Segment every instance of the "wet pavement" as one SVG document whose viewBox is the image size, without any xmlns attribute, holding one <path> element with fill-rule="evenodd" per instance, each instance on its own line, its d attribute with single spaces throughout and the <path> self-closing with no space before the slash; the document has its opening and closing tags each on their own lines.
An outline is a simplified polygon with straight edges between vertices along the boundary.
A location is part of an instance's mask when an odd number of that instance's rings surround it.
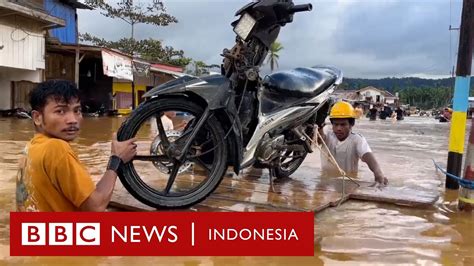
<svg viewBox="0 0 474 266">
<path fill-rule="evenodd" d="M 445 166 L 446 162 L 449 133 L 449 123 L 439 123 L 432 118 L 420 117 L 408 117 L 402 122 L 359 120 L 353 130 L 363 134 L 367 139 L 392 186 L 442 193 L 441 198 L 430 208 L 411 208 L 379 203 L 351 200 L 336 208 L 329 208 L 315 215 L 315 257 L 292 258 L 272 257 L 184 257 L 180 258 L 164 257 L 136 257 L 25 258 L 9 258 L 9 211 L 14 209 L 15 177 L 19 155 L 26 142 L 33 134 L 31 121 L 0 118 L 0 264 L 75 264 L 94 265 L 142 263 L 190 265 L 227 264 L 231 265 L 282 264 L 307 264 L 318 265 L 325 264 L 348 265 L 373 264 L 466 265 L 474 265 L 474 215 L 457 212 L 457 191 L 444 191 L 444 176 L 435 170 L 431 158 Z M 120 126 L 123 118 L 86 118 L 79 138 L 73 145 L 93 176 L 98 177 L 102 175 L 109 154 L 111 134 Z M 309 155 L 303 165 L 292 177 L 292 182 L 280 183 L 279 187 L 296 195 L 303 201 L 318 197 L 313 190 L 321 181 L 319 170 L 319 151 Z M 267 176 L 266 170 L 260 179 L 251 175 L 236 178 L 226 177 L 219 191 L 225 191 L 241 178 L 250 181 L 243 199 L 265 200 L 265 197 L 279 197 L 281 204 L 285 203 L 285 195 L 273 195 L 268 193 Z M 258 208 L 247 208 L 246 203 L 220 199 L 217 194 L 204 202 L 209 206 L 224 205 L 228 210 L 243 211 L 262 210 Z M 361 163 L 360 180 L 370 182 L 373 178 L 369 169 Z"/>
</svg>

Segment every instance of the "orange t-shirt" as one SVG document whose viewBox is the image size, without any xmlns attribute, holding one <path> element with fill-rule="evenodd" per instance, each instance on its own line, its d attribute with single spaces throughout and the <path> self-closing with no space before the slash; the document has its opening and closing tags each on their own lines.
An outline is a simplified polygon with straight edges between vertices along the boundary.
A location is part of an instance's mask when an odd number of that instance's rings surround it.
<svg viewBox="0 0 474 266">
<path fill-rule="evenodd" d="M 78 211 L 80 206 L 91 194 L 95 189 L 95 185 L 87 171 L 80 162 L 77 156 L 72 149 L 68 142 L 60 139 L 48 137 L 42 134 L 36 134 L 32 140 L 26 146 L 24 152 L 24 156 L 20 161 L 20 168 L 17 177 L 17 190 L 16 194 L 17 202 L 17 207 L 19 211 Z"/>
</svg>

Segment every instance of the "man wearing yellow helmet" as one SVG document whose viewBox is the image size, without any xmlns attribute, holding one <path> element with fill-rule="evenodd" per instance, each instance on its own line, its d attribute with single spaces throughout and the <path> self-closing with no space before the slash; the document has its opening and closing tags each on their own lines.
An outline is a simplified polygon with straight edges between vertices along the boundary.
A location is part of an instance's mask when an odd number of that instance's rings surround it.
<svg viewBox="0 0 474 266">
<path fill-rule="evenodd" d="M 348 102 L 338 102 L 331 108 L 330 115 L 330 119 L 332 126 L 332 130 L 323 130 L 324 124 L 319 126 L 319 132 L 323 138 L 329 149 L 341 168 L 350 176 L 356 176 L 358 171 L 358 163 L 359 159 L 366 163 L 371 171 L 373 172 L 376 183 L 383 185 L 388 185 L 388 180 L 383 173 L 365 138 L 361 135 L 352 132 L 352 128 L 355 123 L 355 116 L 354 109 Z M 322 157 L 322 166 L 323 172 L 333 171 L 335 167 Z"/>
</svg>

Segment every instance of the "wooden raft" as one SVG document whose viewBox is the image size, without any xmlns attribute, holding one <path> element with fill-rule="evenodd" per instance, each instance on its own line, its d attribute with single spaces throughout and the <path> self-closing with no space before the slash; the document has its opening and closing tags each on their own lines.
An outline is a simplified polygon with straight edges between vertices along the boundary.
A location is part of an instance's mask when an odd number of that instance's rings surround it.
<svg viewBox="0 0 474 266">
<path fill-rule="evenodd" d="M 230 174 L 225 176 L 219 187 L 204 201 L 188 209 L 192 211 L 311 211 L 318 212 L 330 207 L 338 206 L 339 200 L 343 202 L 352 199 L 394 204 L 413 207 L 424 207 L 432 205 L 438 200 L 439 196 L 438 192 L 425 191 L 403 187 L 386 187 L 381 190 L 370 186 L 370 182 L 357 181 L 360 187 L 346 179 L 344 184 L 345 196 L 343 200 L 342 195 L 342 179 L 333 179 L 321 180 L 303 175 L 297 175 L 293 178 L 275 181 L 275 190 L 280 193 L 270 192 L 267 170 L 260 174 L 248 173 L 238 176 Z M 112 197 L 110 207 L 130 211 L 155 211 L 157 210 L 141 203 L 128 193 L 122 185 L 118 182 Z"/>
</svg>

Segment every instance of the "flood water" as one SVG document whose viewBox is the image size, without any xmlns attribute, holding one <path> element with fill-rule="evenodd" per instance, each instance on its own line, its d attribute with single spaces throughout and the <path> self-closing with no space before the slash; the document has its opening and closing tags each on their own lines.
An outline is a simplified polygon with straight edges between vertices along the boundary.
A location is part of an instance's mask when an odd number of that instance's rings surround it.
<svg viewBox="0 0 474 266">
<path fill-rule="evenodd" d="M 15 208 L 15 178 L 19 156 L 27 140 L 33 136 L 31 121 L 5 118 L 0 119 L 0 264 L 16 264 L 47 265 L 51 264 L 116 265 L 126 265 L 144 263 L 171 265 L 211 265 L 215 264 L 236 265 L 290 265 L 306 264 L 317 265 L 406 264 L 429 265 L 474 265 L 474 216 L 470 213 L 457 212 L 457 191 L 444 191 L 444 176 L 433 167 L 432 159 L 445 166 L 448 151 L 449 123 L 439 123 L 432 118 L 422 117 L 409 117 L 400 122 L 358 120 L 353 130 L 362 134 L 366 137 L 391 185 L 441 192 L 441 197 L 433 207 L 423 209 L 360 201 L 349 201 L 336 208 L 329 208 L 315 215 L 315 257 L 125 257 L 9 257 L 9 212 Z M 91 174 L 100 176 L 103 172 L 102 168 L 108 156 L 109 141 L 113 132 L 117 130 L 124 118 L 85 118 L 79 138 L 73 145 L 79 154 L 80 159 L 86 164 Z M 319 173 L 307 173 L 311 170 L 307 163 L 291 177 L 298 180 L 298 175 L 313 174 L 316 179 Z M 360 174 L 362 180 L 374 179 L 369 170 L 362 162 Z M 319 150 L 306 159 L 310 162 L 319 157 Z"/>
</svg>

